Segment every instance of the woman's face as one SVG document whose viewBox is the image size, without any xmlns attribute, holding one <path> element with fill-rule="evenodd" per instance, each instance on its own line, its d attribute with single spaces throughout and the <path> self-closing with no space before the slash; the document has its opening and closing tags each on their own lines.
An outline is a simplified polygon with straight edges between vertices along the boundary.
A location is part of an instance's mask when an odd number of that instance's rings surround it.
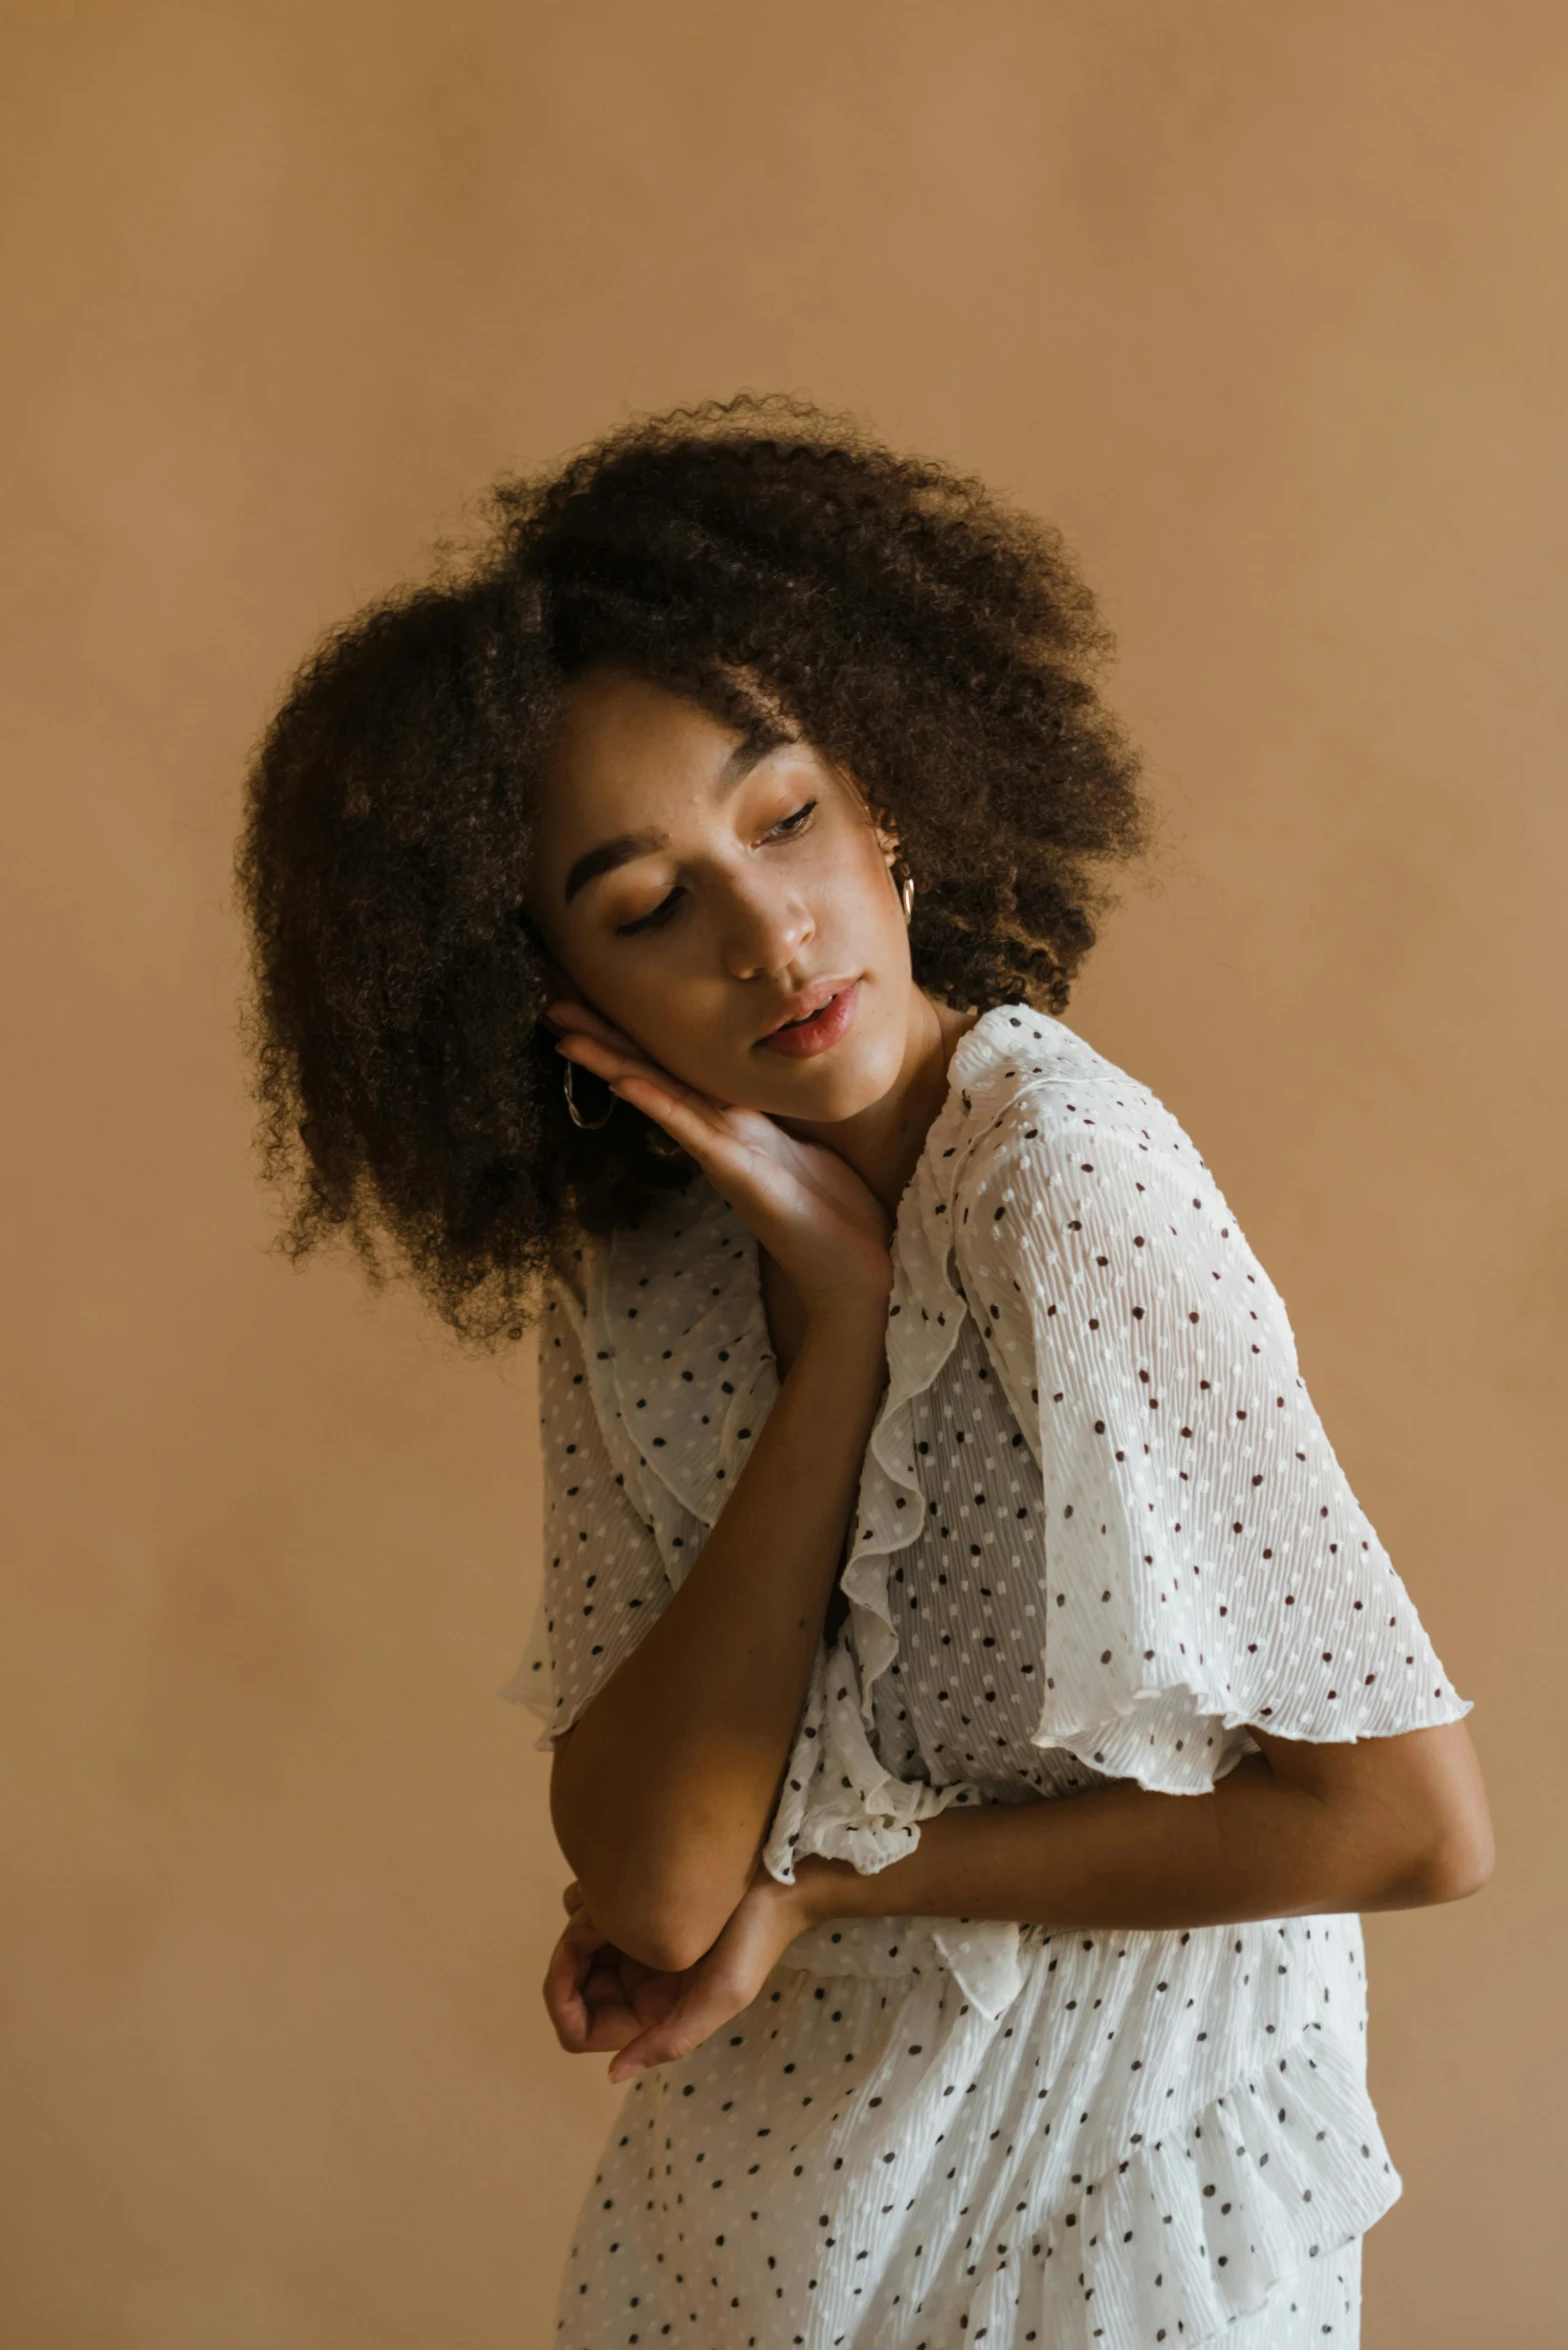
<svg viewBox="0 0 1568 2350">
<path fill-rule="evenodd" d="M 804 741 L 744 737 L 690 702 L 638 676 L 601 665 L 567 688 L 544 784 L 528 891 L 528 913 L 575 992 L 675 1077 L 728 1104 L 824 1122 L 851 1117 L 883 1097 L 900 1077 L 916 1008 L 905 919 L 887 866 L 894 839 L 878 830 L 854 786 Z M 779 1022 L 818 1003 L 830 988 L 842 998 L 820 1023 L 797 1033 L 813 1050 L 789 1052 L 764 1040 Z"/>
</svg>

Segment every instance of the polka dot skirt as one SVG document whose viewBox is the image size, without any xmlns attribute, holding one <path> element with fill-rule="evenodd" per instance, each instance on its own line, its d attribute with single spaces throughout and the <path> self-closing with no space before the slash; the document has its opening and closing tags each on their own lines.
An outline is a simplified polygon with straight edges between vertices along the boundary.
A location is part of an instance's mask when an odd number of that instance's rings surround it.
<svg viewBox="0 0 1568 2350">
<path fill-rule="evenodd" d="M 818 1654 L 765 1858 L 779 1878 L 811 1852 L 875 1871 L 913 1847 L 922 1820 L 953 1804 L 1061 1798 L 1120 1777 L 1169 1793 L 1202 1794 L 1255 1747 L 1247 1723 L 1314 1740 L 1386 1735 L 1467 1713 L 1346 1480 L 1302 1384 L 1286 1312 L 1189 1139 L 1154 1098 L 1053 1019 L 1004 1004 L 963 1036 L 896 1225 L 886 1393 L 868 1447 L 841 1580 L 847 1612 Z M 560 2341 L 572 2350 L 651 2344 L 923 2350 L 1187 2346 L 1223 2333 L 1229 2350 L 1293 2350 L 1358 2342 L 1360 2238 L 1402 2191 L 1365 2087 L 1365 1948 L 1350 1914 L 1172 1931 L 1078 1933 L 960 1920 L 859 1919 L 803 1934 L 745 2015 L 685 2060 L 632 2083 L 580 2217 L 561 2294 Z M 778 1389 L 751 1233 L 702 1179 L 584 1259 L 580 1296 L 558 1282 L 540 1337 L 546 1574 L 528 1651 L 508 1691 L 540 1715 L 544 1747 L 614 1671 L 691 1564 Z"/>
</svg>

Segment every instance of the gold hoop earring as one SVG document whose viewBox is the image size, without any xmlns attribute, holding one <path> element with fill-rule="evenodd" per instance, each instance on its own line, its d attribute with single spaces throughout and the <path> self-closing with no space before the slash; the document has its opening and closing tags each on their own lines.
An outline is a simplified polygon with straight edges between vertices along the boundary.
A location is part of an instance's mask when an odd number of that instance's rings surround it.
<svg viewBox="0 0 1568 2350">
<path fill-rule="evenodd" d="M 895 882 L 906 925 L 911 921 L 915 889 L 913 877 L 906 867 L 904 871 L 904 877 L 901 883 Z M 890 879 L 894 874 L 894 864 L 889 865 Z"/>
<path fill-rule="evenodd" d="M 574 1123 L 581 1128 L 596 1130 L 606 1125 L 615 1108 L 618 1097 L 612 1094 L 604 1114 L 599 1119 L 591 1119 L 583 1116 L 575 1102 L 573 1090 L 573 1078 L 575 1063 L 567 1059 L 564 1066 L 563 1085 L 569 1113 Z"/>
</svg>

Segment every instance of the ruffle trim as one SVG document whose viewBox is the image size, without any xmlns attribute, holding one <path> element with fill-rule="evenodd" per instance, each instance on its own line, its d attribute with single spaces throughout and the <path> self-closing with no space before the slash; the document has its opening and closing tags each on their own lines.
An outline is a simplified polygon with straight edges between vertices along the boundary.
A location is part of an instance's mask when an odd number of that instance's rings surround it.
<svg viewBox="0 0 1568 2350">
<path fill-rule="evenodd" d="M 545 1599 L 541 1598 L 522 1658 L 513 1674 L 500 1688 L 497 1695 L 534 1715 L 542 1727 L 531 1743 L 534 1751 L 552 1754 L 558 1737 L 571 1727 L 571 1720 L 562 1718 L 552 1647 L 547 1627 Z"/>
<path fill-rule="evenodd" d="M 912 1403 L 933 1385 L 951 1354 L 970 1309 L 963 1291 L 952 1277 L 952 1208 L 966 1159 L 1011 1098 L 1021 1071 L 1006 1060 L 1013 1033 L 1024 1025 L 1013 1006 L 990 1009 L 956 1044 L 949 1066 L 949 1089 L 902 1200 L 893 1242 L 894 1282 L 888 1325 L 889 1386 L 870 1438 L 857 1506 L 857 1532 L 840 1580 L 851 1614 L 839 1647 L 850 1647 L 846 1662 L 858 1663 L 860 1715 L 868 1733 L 874 1724 L 873 1687 L 898 1656 L 899 1642 L 888 1592 L 889 1560 L 914 1542 L 923 1523 L 926 1501 L 915 1470 Z"/>
<path fill-rule="evenodd" d="M 857 1498 L 857 1526 L 850 1558 L 839 1579 L 849 1605 L 849 1620 L 832 1648 L 819 1650 L 802 1710 L 801 1722 L 763 1857 L 772 1875 L 790 1884 L 795 1859 L 814 1856 L 848 1861 L 863 1873 L 875 1873 L 905 1855 L 918 1839 L 917 1823 L 957 1802 L 977 1800 L 977 1790 L 963 1782 L 941 1787 L 892 1775 L 875 1754 L 871 1738 L 873 1685 L 898 1654 L 898 1640 L 888 1596 L 888 1559 L 914 1541 L 921 1528 L 924 1503 L 911 1463 L 911 1399 L 933 1380 L 955 1341 L 965 1308 L 956 1296 L 934 1313 L 920 1304 L 900 1264 L 890 1314 L 890 1385 L 869 1439 Z M 910 1324 L 907 1338 L 891 1335 L 905 1316 Z"/>
<path fill-rule="evenodd" d="M 795 1751 L 770 1831 L 766 1852 L 768 1870 L 782 1883 L 794 1883 L 794 1860 L 814 1856 L 851 1862 L 861 1873 L 874 1874 L 905 1856 L 918 1839 L 917 1823 L 956 1803 L 980 1801 L 979 1790 L 960 1782 L 941 1788 L 891 1775 L 875 1754 L 863 1722 L 856 1662 L 841 1640 L 831 1652 L 819 1652 L 808 1687 Z"/>
<path fill-rule="evenodd" d="M 1155 1684 L 1129 1689 L 1115 1715 L 1074 1727 L 1061 1727 L 1048 1700 L 1031 1742 L 1042 1749 L 1064 1749 L 1086 1765 L 1160 1793 L 1205 1795 L 1247 1755 L 1261 1750 L 1246 1728 L 1253 1716 L 1247 1710 L 1227 1706 L 1213 1689 L 1163 1678 Z M 1298 1708 L 1276 1706 L 1268 1726 L 1272 1735 L 1314 1742 L 1335 1742 L 1388 1735 L 1461 1719 L 1473 1709 L 1473 1702 L 1454 1695 L 1447 1702 L 1410 1691 L 1380 1695 L 1376 1707 L 1362 1704 L 1336 1720 L 1303 1702 Z"/>
<path fill-rule="evenodd" d="M 1064 1128 L 1059 1069 L 1029 1073 L 956 1208 L 957 1275 L 970 1297 L 1002 1391 L 1039 1464 L 1053 1516 L 1044 1560 L 1051 1641 L 1038 1652 L 1042 1695 L 1032 1742 L 1159 1793 L 1203 1795 L 1256 1745 L 1250 1724 L 1302 1741 L 1342 1743 L 1460 1720 L 1474 1708 L 1453 1689 L 1386 1551 L 1355 1500 L 1304 1387 L 1288 1315 L 1190 1141 L 1155 1099 L 1102 1061 L 1072 1070 L 1073 1109 L 1096 1133 L 1095 1161 L 1115 1196 L 1100 1204 Z M 1173 1291 L 1171 1269 L 1159 1256 L 1184 1219 L 1214 1225 L 1228 1287 L 1202 1317 L 1193 1310 L 1153 1339 L 1140 1393 L 1122 1350 L 1103 1364 L 1083 1334 L 1111 1311 L 1160 1316 Z M 1248 1533 L 1214 1504 L 1214 1427 L 1200 1426 L 1200 1395 L 1212 1382 L 1233 1386 L 1254 1420 L 1252 1487 L 1269 1485 Z M 1008 1213 L 1020 1259 L 1009 1282 L 981 1252 L 974 1236 Z M 1151 1240 L 1144 1263 L 1130 1225 L 1146 1217 Z M 1172 1442 L 1177 1417 L 1182 1440 L 1200 1438 L 1195 1455 Z"/>
<path fill-rule="evenodd" d="M 764 1851 L 764 1864 L 778 1881 L 792 1885 L 798 1859 L 815 1856 L 847 1862 L 863 1875 L 875 1874 L 911 1852 L 919 1840 L 919 1823 L 952 1806 L 979 1804 L 980 1791 L 963 1781 L 940 1787 L 895 1777 L 877 1760 L 862 1719 L 855 1663 L 842 1640 L 829 1655 L 818 1654 L 784 1787 Z M 1009 1922 L 926 1920 L 928 1946 L 981 2014 L 994 2021 L 1012 2001 L 1020 1986 L 1019 1927 Z M 867 1920 L 845 1921 L 832 1932 L 834 1941 L 865 1927 Z M 805 1946 L 788 1963 L 808 1967 L 816 1963 Z M 813 1937 L 828 1930 L 816 1929 L 801 1942 L 816 1947 Z"/>
<path fill-rule="evenodd" d="M 1035 2340 L 1056 2350 L 1145 2350 L 1161 2342 L 1191 2350 L 1288 2291 L 1291 2278 L 1360 2237 L 1397 2201 L 1403 2190 L 1352 2049 L 1315 2021 L 1181 2124 L 1093 2179 L 1006 2249 L 964 2297 L 925 2296 L 917 2314 L 964 2343 Z"/>
<path fill-rule="evenodd" d="M 857 1501 L 857 1530 L 840 1582 L 850 1610 L 835 1646 L 818 1658 L 763 1859 L 774 1878 L 792 1884 L 796 1860 L 814 1855 L 848 1862 L 863 1874 L 874 1874 L 914 1849 L 921 1822 L 951 1807 L 984 1800 L 967 1781 L 939 1784 L 896 1777 L 877 1759 L 872 1743 L 875 1684 L 898 1657 L 899 1642 L 889 1595 L 889 1561 L 917 1540 L 926 1502 L 914 1468 L 912 1403 L 932 1386 L 952 1351 L 970 1309 L 951 1275 L 951 1209 L 964 1161 L 1010 1098 L 1021 1072 L 1009 1057 L 1013 1031 L 1025 1025 L 1011 1006 L 987 1012 L 956 1045 L 949 1069 L 949 1090 L 900 1206 L 893 1247 L 894 1279 L 888 1326 L 889 1386 L 868 1443 Z M 1011 2002 L 1021 1982 L 1017 1925 L 954 1919 L 937 1927 L 932 1938 L 969 1999 L 993 2020 Z"/>
<path fill-rule="evenodd" d="M 500 1687 L 498 1694 L 507 1701 L 518 1705 L 535 1715 L 543 1727 L 531 1742 L 535 1751 L 552 1752 L 558 1730 L 558 1696 L 548 1644 L 537 1633 L 531 1635 L 523 1657 L 513 1675 Z"/>
</svg>

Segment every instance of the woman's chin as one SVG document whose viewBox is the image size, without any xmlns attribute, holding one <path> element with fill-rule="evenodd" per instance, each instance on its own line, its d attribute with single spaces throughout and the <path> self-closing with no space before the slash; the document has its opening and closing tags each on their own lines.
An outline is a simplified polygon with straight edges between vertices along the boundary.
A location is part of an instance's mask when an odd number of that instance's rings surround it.
<svg viewBox="0 0 1568 2350">
<path fill-rule="evenodd" d="M 897 1085 L 904 1063 L 903 1039 L 868 1036 L 861 1040 L 846 1036 L 841 1046 L 807 1061 L 787 1062 L 765 1087 L 753 1079 L 752 1105 L 782 1119 L 835 1124 L 861 1114 L 882 1100 Z M 776 1056 L 758 1055 L 771 1061 Z"/>
</svg>

